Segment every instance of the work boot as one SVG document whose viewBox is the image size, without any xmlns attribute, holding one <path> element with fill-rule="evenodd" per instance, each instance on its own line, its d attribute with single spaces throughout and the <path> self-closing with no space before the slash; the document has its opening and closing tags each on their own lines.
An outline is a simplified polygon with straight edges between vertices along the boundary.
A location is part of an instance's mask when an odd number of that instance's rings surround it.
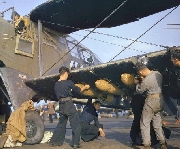
<svg viewBox="0 0 180 149">
<path fill-rule="evenodd" d="M 52 147 L 58 147 L 63 145 L 64 144 L 59 144 L 49 143 L 49 146 Z"/>
<path fill-rule="evenodd" d="M 83 148 L 84 147 L 80 144 L 76 145 L 72 145 L 72 147 L 75 149 L 79 148 Z"/>
<path fill-rule="evenodd" d="M 142 146 L 133 146 L 133 149 L 151 149 L 151 147 L 150 146 L 146 146 L 140 145 Z"/>
<path fill-rule="evenodd" d="M 151 149 L 151 147 L 149 146 L 144 146 L 143 149 Z"/>
</svg>

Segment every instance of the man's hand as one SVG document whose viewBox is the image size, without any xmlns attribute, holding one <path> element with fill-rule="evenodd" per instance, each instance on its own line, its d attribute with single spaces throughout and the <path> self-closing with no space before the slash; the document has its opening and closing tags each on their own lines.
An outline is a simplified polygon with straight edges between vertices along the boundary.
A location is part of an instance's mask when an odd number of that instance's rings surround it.
<svg viewBox="0 0 180 149">
<path fill-rule="evenodd" d="M 103 132 L 102 128 L 99 128 L 99 130 L 101 137 L 104 137 L 105 135 L 104 130 Z"/>
<path fill-rule="evenodd" d="M 141 76 L 137 76 L 135 77 L 134 78 L 134 84 L 136 84 L 141 83 L 144 78 Z"/>
<path fill-rule="evenodd" d="M 138 84 L 139 82 L 139 81 L 135 76 L 134 80 L 134 84 Z"/>
<path fill-rule="evenodd" d="M 83 85 L 79 86 L 76 84 L 74 85 L 78 86 L 81 90 L 82 93 L 83 91 L 89 89 L 91 87 L 88 85 Z"/>
</svg>

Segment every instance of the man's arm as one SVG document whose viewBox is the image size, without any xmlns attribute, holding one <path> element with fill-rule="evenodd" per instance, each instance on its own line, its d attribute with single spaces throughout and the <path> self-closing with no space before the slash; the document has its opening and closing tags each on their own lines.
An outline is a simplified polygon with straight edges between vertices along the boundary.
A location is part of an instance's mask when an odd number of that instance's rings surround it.
<svg viewBox="0 0 180 149">
<path fill-rule="evenodd" d="M 105 135 L 104 131 L 103 130 L 100 126 L 98 119 L 98 117 L 95 117 L 94 121 L 96 126 L 97 126 L 101 136 L 102 137 L 106 136 Z"/>
<path fill-rule="evenodd" d="M 88 98 L 88 100 L 86 104 L 86 107 L 88 105 L 92 105 L 92 98 Z"/>
<path fill-rule="evenodd" d="M 99 129 L 100 127 L 100 123 L 99 125 L 98 117 L 95 116 L 94 120 L 95 124 Z"/>
<path fill-rule="evenodd" d="M 141 83 L 136 84 L 136 92 L 140 94 L 142 94 L 146 92 L 147 91 L 147 87 L 146 83 L 142 81 Z"/>
<path fill-rule="evenodd" d="M 81 88 L 77 86 L 71 81 L 72 82 L 71 87 L 73 91 L 78 92 L 82 92 L 87 89 L 89 89 L 90 86 L 89 85 L 85 85 L 82 87 Z"/>
<path fill-rule="evenodd" d="M 79 89 L 81 89 L 80 92 L 84 92 L 82 91 L 89 89 L 91 87 L 89 85 L 85 85 L 81 88 Z"/>
</svg>

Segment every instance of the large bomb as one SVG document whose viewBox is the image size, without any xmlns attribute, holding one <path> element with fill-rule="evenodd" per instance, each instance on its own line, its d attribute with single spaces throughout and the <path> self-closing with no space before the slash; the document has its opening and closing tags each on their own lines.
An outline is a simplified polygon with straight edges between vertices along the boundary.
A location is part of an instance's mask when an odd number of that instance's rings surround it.
<svg viewBox="0 0 180 149">
<path fill-rule="evenodd" d="M 90 87 L 89 89 L 85 90 L 82 92 L 80 93 L 83 95 L 93 97 L 97 97 L 98 93 L 93 89 Z M 82 84 L 74 84 L 80 88 L 83 88 L 85 86 Z"/>
<path fill-rule="evenodd" d="M 124 94 L 122 90 L 121 90 L 115 85 L 105 80 L 98 80 L 95 82 L 95 86 L 101 91 L 109 93 L 115 95 L 123 95 Z"/>
<path fill-rule="evenodd" d="M 122 74 L 120 78 L 121 78 L 121 80 L 125 85 L 129 86 L 133 86 L 134 84 L 134 76 L 130 74 L 126 73 Z"/>
</svg>

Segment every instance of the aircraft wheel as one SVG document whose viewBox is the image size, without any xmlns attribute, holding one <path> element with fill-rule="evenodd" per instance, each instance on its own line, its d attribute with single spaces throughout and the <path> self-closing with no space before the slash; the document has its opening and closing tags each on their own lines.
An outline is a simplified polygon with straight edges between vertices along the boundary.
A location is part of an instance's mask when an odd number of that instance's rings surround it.
<svg viewBox="0 0 180 149">
<path fill-rule="evenodd" d="M 26 144 L 36 144 L 40 143 L 44 135 L 44 129 L 45 131 L 44 123 L 38 112 L 34 111 L 27 111 L 25 116 L 26 122 L 26 134 L 27 140 L 23 143 Z"/>
</svg>

